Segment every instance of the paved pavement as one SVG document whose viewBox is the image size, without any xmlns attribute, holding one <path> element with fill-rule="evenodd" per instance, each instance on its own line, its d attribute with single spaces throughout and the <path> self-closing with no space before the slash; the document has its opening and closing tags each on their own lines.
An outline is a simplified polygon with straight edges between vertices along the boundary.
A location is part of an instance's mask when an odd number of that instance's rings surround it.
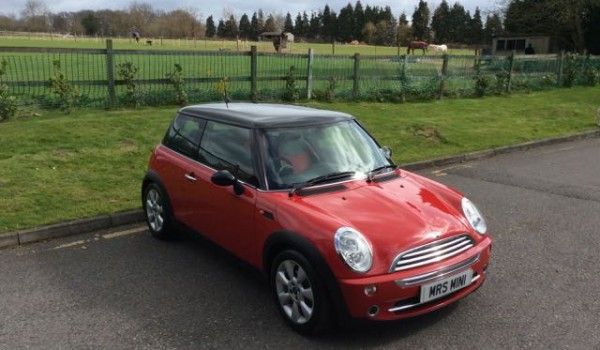
<svg viewBox="0 0 600 350">
<path fill-rule="evenodd" d="M 203 239 L 184 236 L 174 242 L 166 243 L 151 239 L 143 227 L 123 227 L 114 232 L 104 231 L 0 250 L 0 349 L 395 349 L 600 349 L 600 139 L 590 139 L 421 172 L 426 175 L 461 190 L 477 203 L 487 217 L 495 242 L 489 278 L 480 290 L 458 303 L 423 317 L 397 322 L 370 325 L 349 331 L 341 330 L 325 336 L 309 338 L 298 335 L 285 327 L 273 305 L 265 283 L 256 272 Z"/>
</svg>

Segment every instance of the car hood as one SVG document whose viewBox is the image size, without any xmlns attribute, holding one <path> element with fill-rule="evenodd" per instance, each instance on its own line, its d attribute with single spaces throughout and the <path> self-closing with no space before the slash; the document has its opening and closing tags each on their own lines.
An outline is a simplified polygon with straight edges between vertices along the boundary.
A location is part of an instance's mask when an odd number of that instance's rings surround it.
<svg viewBox="0 0 600 350">
<path fill-rule="evenodd" d="M 331 239 L 338 227 L 347 226 L 356 229 L 368 238 L 374 249 L 374 254 L 379 255 L 383 261 L 391 261 L 399 252 L 463 232 L 470 232 L 460 208 L 461 195 L 447 187 L 413 174 L 403 172 L 403 176 L 389 181 L 381 182 L 353 181 L 342 185 L 346 188 L 317 194 L 294 196 L 295 208 L 302 211 L 301 215 L 304 219 L 303 227 L 315 221 L 308 218 L 323 218 L 321 228 L 327 227 L 327 239 Z"/>
</svg>

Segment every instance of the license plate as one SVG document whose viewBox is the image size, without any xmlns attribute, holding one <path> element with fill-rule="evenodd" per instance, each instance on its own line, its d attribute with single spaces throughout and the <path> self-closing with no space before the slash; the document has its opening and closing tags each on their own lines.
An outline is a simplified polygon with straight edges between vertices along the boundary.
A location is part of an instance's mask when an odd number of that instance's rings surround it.
<svg viewBox="0 0 600 350">
<path fill-rule="evenodd" d="M 453 275 L 441 280 L 422 285 L 421 288 L 420 302 L 423 303 L 443 297 L 470 285 L 472 281 L 473 271 L 470 269 L 458 274 Z"/>
</svg>

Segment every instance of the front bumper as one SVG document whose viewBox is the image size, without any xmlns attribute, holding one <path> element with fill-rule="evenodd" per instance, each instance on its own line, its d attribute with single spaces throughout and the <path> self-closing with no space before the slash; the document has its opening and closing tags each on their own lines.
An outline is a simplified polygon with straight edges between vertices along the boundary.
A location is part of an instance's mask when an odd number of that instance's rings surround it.
<svg viewBox="0 0 600 350">
<path fill-rule="evenodd" d="M 492 240 L 488 235 L 483 241 L 467 251 L 452 258 L 442 262 L 405 271 L 401 271 L 378 276 L 355 279 L 344 279 L 338 281 L 350 315 L 356 318 L 365 318 L 375 320 L 393 320 L 416 316 L 430 312 L 448 305 L 464 297 L 477 289 L 482 284 L 486 277 L 488 264 L 490 257 Z M 469 269 L 473 271 L 471 284 L 448 295 L 425 303 L 420 302 L 421 285 L 434 282 L 465 271 Z M 366 290 L 376 289 L 374 293 L 367 295 Z"/>
</svg>

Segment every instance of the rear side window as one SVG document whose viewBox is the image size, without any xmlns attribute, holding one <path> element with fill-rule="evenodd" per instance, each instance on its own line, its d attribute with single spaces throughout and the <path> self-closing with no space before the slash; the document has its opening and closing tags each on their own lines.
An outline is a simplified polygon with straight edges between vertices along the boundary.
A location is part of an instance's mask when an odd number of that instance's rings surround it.
<svg viewBox="0 0 600 350">
<path fill-rule="evenodd" d="M 199 145 L 199 141 L 204 127 L 205 121 L 197 118 L 181 114 L 179 114 L 175 119 L 169 129 L 163 141 L 163 144 L 168 147 L 177 152 L 192 158 L 195 158 Z"/>
<path fill-rule="evenodd" d="M 246 128 L 208 121 L 204 132 L 198 153 L 198 157 L 201 162 L 217 170 L 228 170 L 242 181 L 252 185 L 257 186 L 258 182 L 255 175 L 251 144 L 251 130 Z"/>
</svg>

